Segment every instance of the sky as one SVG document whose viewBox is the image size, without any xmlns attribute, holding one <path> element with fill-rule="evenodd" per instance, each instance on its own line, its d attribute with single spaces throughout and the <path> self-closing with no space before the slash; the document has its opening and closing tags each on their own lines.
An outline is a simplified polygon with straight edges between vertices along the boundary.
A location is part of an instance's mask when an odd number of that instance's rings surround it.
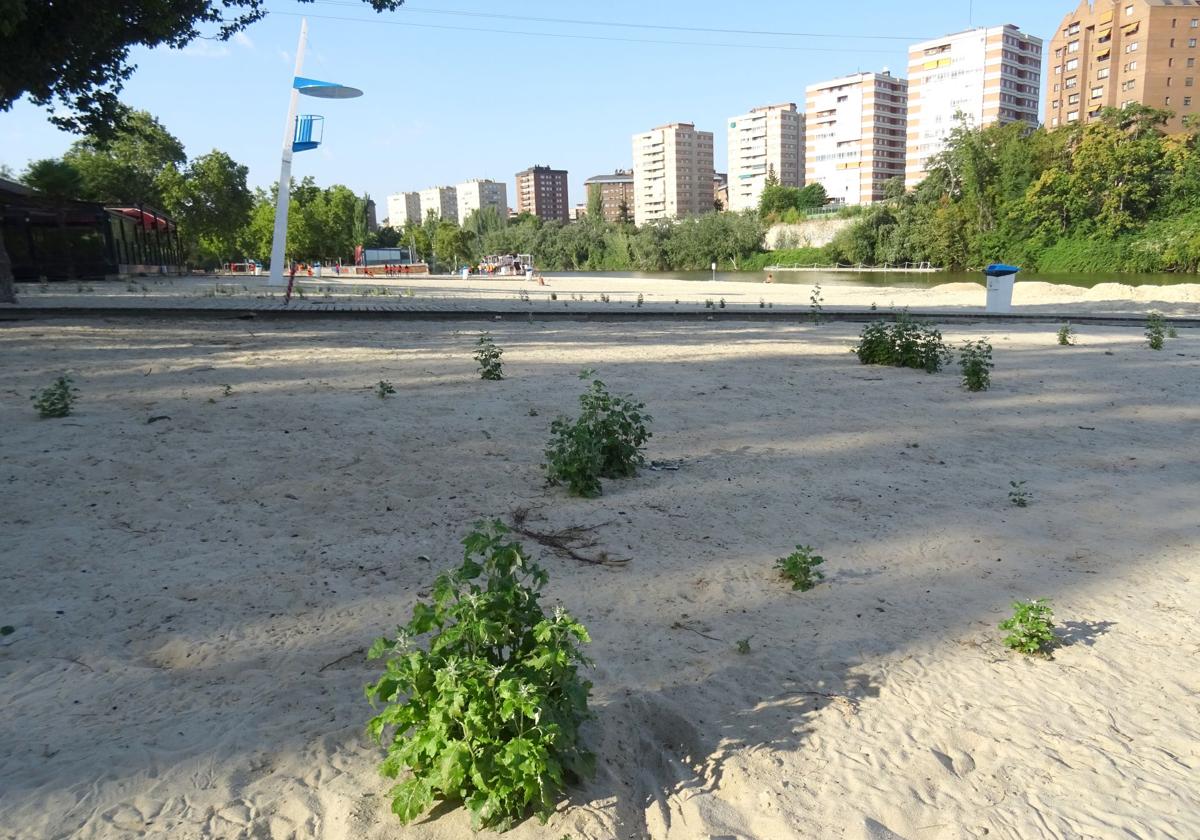
<svg viewBox="0 0 1200 840">
<path fill-rule="evenodd" d="M 725 122 L 759 105 L 792 101 L 803 107 L 805 86 L 845 74 L 886 69 L 904 75 L 908 44 L 977 26 L 1011 23 L 1047 41 L 1077 0 L 936 0 L 932 2 L 763 0 L 409 0 L 399 11 L 378 15 L 360 0 L 268 0 L 269 17 L 225 43 L 203 39 L 181 50 L 136 50 L 131 57 L 138 68 L 121 96 L 128 105 L 153 112 L 183 144 L 190 158 L 219 148 L 250 168 L 250 186 L 269 186 L 276 180 L 301 16 L 309 20 L 309 44 L 303 75 L 360 87 L 366 95 L 346 102 L 301 98 L 301 112 L 325 115 L 325 142 L 319 149 L 295 155 L 293 177 L 313 176 L 322 187 L 338 182 L 373 197 L 382 220 L 389 194 L 483 177 L 508 182 L 510 204 L 515 203 L 515 173 L 537 163 L 568 169 L 571 204 L 585 203 L 584 179 L 632 165 L 632 135 L 669 122 L 691 122 L 715 134 L 715 169 L 726 172 Z M 75 138 L 49 125 L 46 112 L 23 100 L 0 116 L 0 162 L 20 173 L 30 160 L 61 155 Z"/>
</svg>

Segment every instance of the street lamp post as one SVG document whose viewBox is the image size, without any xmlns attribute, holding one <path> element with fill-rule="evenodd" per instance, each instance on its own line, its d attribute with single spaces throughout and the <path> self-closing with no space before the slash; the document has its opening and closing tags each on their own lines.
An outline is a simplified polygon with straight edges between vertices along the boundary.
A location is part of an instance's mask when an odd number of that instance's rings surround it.
<svg viewBox="0 0 1200 840">
<path fill-rule="evenodd" d="M 307 78 L 301 75 L 307 43 L 307 20 L 303 18 L 297 48 L 293 79 L 282 147 L 281 169 L 277 192 L 269 281 L 270 285 L 282 285 L 284 276 L 292 158 L 294 152 L 315 149 L 320 145 L 323 117 L 313 115 L 297 116 L 299 94 L 318 98 L 331 99 L 357 98 L 363 94 L 361 90 L 340 84 Z"/>
</svg>

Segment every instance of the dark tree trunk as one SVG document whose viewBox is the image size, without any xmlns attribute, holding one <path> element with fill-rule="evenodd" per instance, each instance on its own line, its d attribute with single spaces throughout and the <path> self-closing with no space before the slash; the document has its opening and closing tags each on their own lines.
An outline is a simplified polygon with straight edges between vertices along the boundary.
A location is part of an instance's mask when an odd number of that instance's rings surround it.
<svg viewBox="0 0 1200 840">
<path fill-rule="evenodd" d="M 0 303 L 16 303 L 14 280 L 11 261 L 4 242 L 2 225 L 0 225 Z"/>
</svg>

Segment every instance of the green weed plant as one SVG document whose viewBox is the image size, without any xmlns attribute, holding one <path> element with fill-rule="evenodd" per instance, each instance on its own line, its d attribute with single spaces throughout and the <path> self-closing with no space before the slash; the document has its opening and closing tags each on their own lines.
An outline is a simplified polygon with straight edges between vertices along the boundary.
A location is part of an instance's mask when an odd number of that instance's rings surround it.
<svg viewBox="0 0 1200 840">
<path fill-rule="evenodd" d="M 776 561 L 775 568 L 779 571 L 781 576 L 791 583 L 793 590 L 808 591 L 815 587 L 824 577 L 823 573 L 816 567 L 824 563 L 824 558 L 816 554 L 811 546 L 798 545 L 793 553 Z"/>
<path fill-rule="evenodd" d="M 876 321 L 868 324 L 861 333 L 859 345 L 853 349 L 862 364 L 884 365 L 917 369 L 930 373 L 939 372 L 952 358 L 951 352 L 943 341 L 940 331 L 926 324 L 913 320 L 905 314 L 900 316 L 895 322 Z"/>
<path fill-rule="evenodd" d="M 643 448 L 652 433 L 646 428 L 653 418 L 644 411 L 645 405 L 627 396 L 613 396 L 600 379 L 592 377 L 592 372 L 584 371 L 580 378 L 592 378 L 589 388 L 580 397 L 580 415 L 574 421 L 562 415 L 551 423 L 551 439 L 546 450 L 548 480 L 552 484 L 565 484 L 573 495 L 588 497 L 600 496 L 602 478 L 623 478 L 633 476 L 644 462 Z"/>
<path fill-rule="evenodd" d="M 367 698 L 380 712 L 368 723 L 368 732 L 388 749 L 380 771 L 394 780 L 407 770 L 411 774 L 391 790 L 392 810 L 405 825 L 426 812 L 436 801 L 461 802 L 471 813 L 474 826 L 505 830 L 532 811 L 545 823 L 566 783 L 593 773 L 594 757 L 580 744 L 579 727 L 588 716 L 590 683 L 580 677 L 579 669 L 591 665 L 579 646 L 590 641 L 586 628 L 560 608 L 548 616 L 538 600 L 549 575 L 529 559 L 520 543 L 509 541 L 509 529 L 496 520 L 480 524 L 462 541 L 466 551 L 460 568 L 438 575 L 429 602 L 417 602 L 410 620 L 392 637 L 379 638 L 368 651 L 371 659 L 386 659 L 384 675 L 366 687 Z"/>
<path fill-rule="evenodd" d="M 1005 645 L 1011 649 L 1030 655 L 1047 653 L 1056 642 L 1053 633 L 1053 612 L 1048 598 L 1014 602 L 1014 615 L 999 624 L 1001 630 L 1009 631 L 1009 635 L 1003 640 Z"/>
<path fill-rule="evenodd" d="M 990 386 L 990 370 L 995 367 L 992 358 L 992 345 L 984 338 L 974 342 L 966 341 L 960 348 L 959 362 L 962 373 L 962 385 L 968 390 L 974 392 L 988 390 Z"/>
<path fill-rule="evenodd" d="M 495 381 L 504 379 L 501 358 L 504 350 L 496 346 L 490 333 L 484 332 L 477 341 L 477 349 L 474 356 L 479 365 L 480 378 L 484 380 Z"/>
<path fill-rule="evenodd" d="M 67 375 L 61 375 L 49 386 L 31 397 L 39 416 L 45 419 L 66 417 L 72 414 L 74 404 L 77 398 L 78 389 L 73 387 L 73 382 Z"/>
</svg>

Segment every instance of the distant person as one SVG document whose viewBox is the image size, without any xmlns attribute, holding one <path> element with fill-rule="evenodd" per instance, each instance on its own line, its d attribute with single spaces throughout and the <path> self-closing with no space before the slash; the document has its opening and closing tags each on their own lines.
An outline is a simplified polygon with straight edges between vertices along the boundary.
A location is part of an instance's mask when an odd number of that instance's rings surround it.
<svg viewBox="0 0 1200 840">
<path fill-rule="evenodd" d="M 774 283 L 775 281 L 773 275 L 774 274 L 768 273 L 767 278 L 763 281 L 766 283 Z"/>
</svg>

